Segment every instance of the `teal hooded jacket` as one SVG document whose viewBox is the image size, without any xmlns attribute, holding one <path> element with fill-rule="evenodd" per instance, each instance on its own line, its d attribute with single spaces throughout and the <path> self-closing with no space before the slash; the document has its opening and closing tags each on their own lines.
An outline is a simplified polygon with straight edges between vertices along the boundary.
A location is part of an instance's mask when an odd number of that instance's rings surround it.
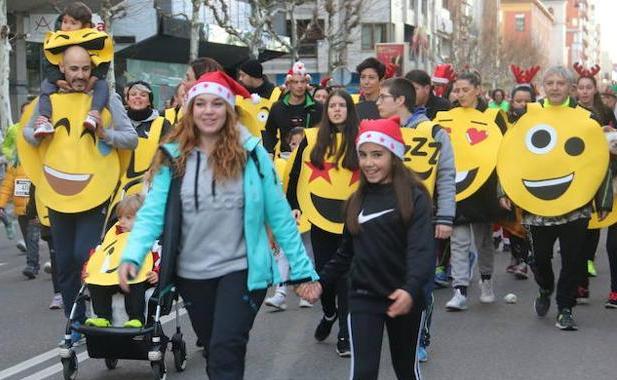
<svg viewBox="0 0 617 380">
<path fill-rule="evenodd" d="M 247 286 L 249 291 L 264 289 L 273 284 L 283 283 L 270 247 L 266 226 L 270 227 L 277 242 L 287 257 L 290 265 L 289 280 L 285 283 L 296 283 L 319 280 L 319 278 L 306 252 L 296 224 L 292 216 L 291 209 L 283 193 L 282 187 L 271 161 L 266 151 L 259 143 L 259 139 L 242 130 L 243 146 L 247 153 L 243 184 L 245 201 L 243 226 L 247 252 L 248 280 Z M 137 213 L 135 222 L 122 256 L 122 263 L 132 263 L 139 268 L 154 242 L 163 234 L 165 223 L 173 223 L 181 225 L 181 220 L 166 220 L 166 205 L 174 173 L 170 166 L 164 164 L 153 178 L 143 205 Z M 169 143 L 160 147 L 169 157 L 176 159 L 180 154 L 178 144 Z M 163 235 L 163 240 L 171 237 Z M 175 235 L 174 240 L 178 241 L 179 237 Z M 162 255 L 171 254 L 163 251 Z"/>
</svg>

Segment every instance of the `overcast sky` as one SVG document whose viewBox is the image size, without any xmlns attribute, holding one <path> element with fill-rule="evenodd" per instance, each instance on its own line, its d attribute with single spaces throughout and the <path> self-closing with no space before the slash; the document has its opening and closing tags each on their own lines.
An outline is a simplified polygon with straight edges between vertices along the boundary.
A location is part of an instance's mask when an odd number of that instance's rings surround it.
<svg viewBox="0 0 617 380">
<path fill-rule="evenodd" d="M 615 41 L 617 37 L 617 0 L 596 0 L 596 6 L 598 21 L 601 25 L 602 31 L 603 49 L 608 50 L 614 63 L 617 63 L 617 44 Z"/>
</svg>

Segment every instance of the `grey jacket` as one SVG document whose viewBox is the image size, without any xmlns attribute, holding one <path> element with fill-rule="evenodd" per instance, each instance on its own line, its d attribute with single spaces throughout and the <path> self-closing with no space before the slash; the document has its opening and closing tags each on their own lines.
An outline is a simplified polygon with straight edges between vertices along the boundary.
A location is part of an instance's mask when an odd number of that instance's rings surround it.
<svg viewBox="0 0 617 380">
<path fill-rule="evenodd" d="M 453 149 L 448 134 L 444 129 L 437 126 L 433 128 L 433 137 L 440 145 L 440 149 L 437 170 L 437 177 L 435 187 L 436 208 L 434 220 L 434 224 L 448 225 L 452 225 L 455 217 L 456 207 L 455 194 L 456 196 L 455 177 L 456 173 Z M 425 114 L 422 108 L 419 108 L 407 121 L 403 121 L 402 127 L 407 128 L 415 128 L 422 122 L 431 120 Z"/>
<path fill-rule="evenodd" d="M 127 149 L 131 150 L 135 149 L 138 143 L 138 136 L 131 122 L 121 101 L 120 96 L 116 93 L 112 93 L 109 99 L 108 108 L 111 114 L 113 127 L 106 129 L 106 138 L 101 140 L 112 147 L 120 149 Z M 39 116 L 38 107 L 34 107 L 32 116 L 23 129 L 23 137 L 32 145 L 36 146 L 42 141 L 34 136 L 34 129 L 36 120 Z"/>
</svg>

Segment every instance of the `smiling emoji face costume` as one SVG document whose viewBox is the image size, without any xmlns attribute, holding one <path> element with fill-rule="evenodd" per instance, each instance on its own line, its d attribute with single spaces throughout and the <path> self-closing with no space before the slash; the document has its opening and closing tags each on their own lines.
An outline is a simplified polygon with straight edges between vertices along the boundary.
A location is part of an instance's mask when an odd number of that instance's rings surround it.
<svg viewBox="0 0 617 380">
<path fill-rule="evenodd" d="M 55 130 L 53 136 L 43 139 L 37 147 L 27 143 L 20 132 L 18 133 L 17 146 L 25 171 L 37 188 L 37 196 L 45 206 L 57 211 L 67 213 L 75 213 L 88 210 L 100 205 L 109 199 L 117 185 L 120 174 L 120 164 L 117 151 L 98 139 L 94 133 L 83 127 L 83 120 L 90 109 L 91 97 L 82 93 L 73 93 L 69 94 L 53 94 L 50 98 L 54 112 L 51 122 Z M 102 113 L 102 122 L 105 127 L 111 124 L 111 114 L 105 108 Z M 31 111 L 24 114 L 22 121 L 28 121 Z M 38 106 L 34 103 L 31 107 Z"/>
<path fill-rule="evenodd" d="M 498 110 L 489 110 L 482 112 L 472 108 L 458 107 L 446 112 L 439 112 L 434 121 L 440 125 L 449 133 L 455 158 L 456 178 L 456 202 L 462 201 L 475 193 L 488 180 L 496 166 L 498 150 L 503 136 L 500 129 L 495 122 Z"/>
<path fill-rule="evenodd" d="M 505 135 L 499 152 L 497 171 L 504 190 L 510 199 L 524 210 L 536 215 L 548 217 L 564 215 L 585 205 L 591 201 L 606 175 L 609 159 L 608 145 L 602 131 L 597 122 L 591 119 L 589 112 L 579 108 L 559 107 L 544 108 L 537 104 L 529 104 L 527 113 Z"/>
<path fill-rule="evenodd" d="M 66 49 L 72 46 L 80 46 L 87 50 L 90 56 L 92 63 L 96 66 L 102 63 L 109 63 L 113 58 L 114 52 L 113 41 L 109 35 L 91 27 L 72 31 L 65 31 L 47 32 L 43 46 L 45 56 L 50 63 L 57 66 L 62 61 L 63 53 Z"/>
<path fill-rule="evenodd" d="M 302 213 L 302 217 L 306 218 L 308 222 L 326 231 L 337 234 L 342 234 L 343 228 L 343 204 L 358 187 L 360 175 L 359 171 L 353 172 L 342 167 L 342 157 L 337 169 L 334 161 L 335 157 L 330 156 L 324 159 L 323 168 L 319 168 L 311 162 L 310 155 L 316 143 L 318 128 L 310 128 L 305 130 L 305 137 L 307 141 L 307 147 L 303 150 L 302 163 L 297 188 L 297 197 Z M 340 133 L 337 137 L 337 151 L 343 140 Z M 295 157 L 295 152 L 290 159 L 292 163 Z"/>
</svg>

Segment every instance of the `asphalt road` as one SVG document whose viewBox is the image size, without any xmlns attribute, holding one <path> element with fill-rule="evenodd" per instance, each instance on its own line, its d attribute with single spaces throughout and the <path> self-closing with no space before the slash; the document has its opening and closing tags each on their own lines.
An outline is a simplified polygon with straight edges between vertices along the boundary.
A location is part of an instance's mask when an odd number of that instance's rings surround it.
<svg viewBox="0 0 617 380">
<path fill-rule="evenodd" d="M 443 307 L 451 295 L 448 289 L 437 290 L 433 327 L 433 340 L 429 352 L 429 362 L 422 365 L 424 379 L 486 380 L 491 379 L 513 380 L 517 379 L 572 380 L 586 379 L 603 380 L 617 380 L 617 310 L 606 310 L 603 305 L 609 289 L 608 266 L 605 252 L 602 248 L 597 257 L 598 278 L 592 279 L 591 304 L 575 308 L 575 314 L 580 330 L 576 332 L 562 332 L 554 327 L 555 308 L 543 320 L 535 317 L 532 308 L 536 287 L 532 279 L 525 281 L 517 280 L 504 272 L 509 254 L 497 253 L 496 270 L 497 303 L 487 305 L 479 304 L 477 282 L 470 290 L 471 305 L 467 312 L 447 313 Z M 0 342 L 0 379 L 62 379 L 56 346 L 63 332 L 63 312 L 47 310 L 52 295 L 50 275 L 42 274 L 37 279 L 28 281 L 20 273 L 26 260 L 0 230 Z M 315 342 L 312 335 L 320 316 L 319 308 L 299 309 L 296 296 L 288 298 L 289 310 L 273 314 L 265 305 L 261 309 L 252 332 L 246 360 L 246 380 L 311 380 L 348 379 L 350 360 L 339 358 L 335 352 L 335 334 L 322 343 Z M 80 355 L 78 379 L 152 379 L 148 362 L 120 361 L 117 369 L 109 372 L 102 360 L 89 359 L 85 353 Z M 180 320 L 187 342 L 190 356 L 185 373 L 177 373 L 170 368 L 167 379 L 190 379 L 205 378 L 205 361 L 195 344 L 195 338 L 186 315 L 181 315 Z M 387 344 L 383 345 L 380 379 L 394 379 Z M 503 296 L 511 292 L 518 296 L 518 303 L 510 305 L 503 302 Z M 172 334 L 175 321 L 171 320 L 163 326 Z M 173 367 L 172 355 L 167 355 L 167 367 Z M 42 261 L 46 260 L 47 252 L 43 250 Z"/>
</svg>

